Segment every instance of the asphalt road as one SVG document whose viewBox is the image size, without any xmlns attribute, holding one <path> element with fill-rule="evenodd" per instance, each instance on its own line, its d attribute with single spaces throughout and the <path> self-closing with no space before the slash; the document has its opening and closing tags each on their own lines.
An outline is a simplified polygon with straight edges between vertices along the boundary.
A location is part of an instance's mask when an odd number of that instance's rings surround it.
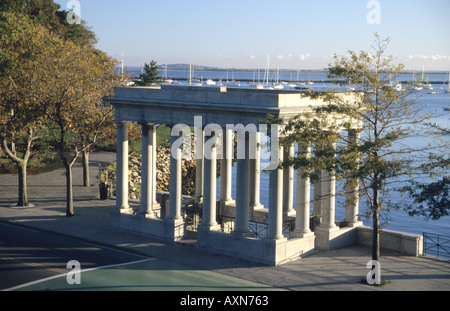
<svg viewBox="0 0 450 311">
<path fill-rule="evenodd" d="M 117 249 L 93 244 L 80 240 L 62 235 L 35 230 L 0 222 L 0 290 L 8 290 L 43 291 L 47 290 L 68 291 L 122 291 L 127 290 L 138 291 L 142 290 L 151 291 L 265 291 L 276 289 L 270 286 L 206 270 L 198 269 L 170 261 L 147 257 Z M 80 266 L 71 265 L 67 266 L 69 261 L 76 261 Z"/>
<path fill-rule="evenodd" d="M 24 284 L 67 273 L 79 267 L 71 265 L 67 268 L 68 261 L 76 260 L 80 264 L 79 268 L 83 270 L 106 266 L 114 265 L 146 259 L 138 255 L 91 244 L 83 241 L 61 235 L 44 232 L 3 223 L 0 223 L 0 290 L 8 289 L 14 287 Z"/>
</svg>

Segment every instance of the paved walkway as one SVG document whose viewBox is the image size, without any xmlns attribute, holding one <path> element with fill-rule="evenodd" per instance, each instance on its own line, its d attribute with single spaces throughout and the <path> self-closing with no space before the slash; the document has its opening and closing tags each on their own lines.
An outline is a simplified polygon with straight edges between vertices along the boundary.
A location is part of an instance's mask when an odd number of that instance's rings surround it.
<svg viewBox="0 0 450 311">
<path fill-rule="evenodd" d="M 98 199 L 98 162 L 108 163 L 114 160 L 114 154 L 101 152 L 91 155 L 91 182 L 96 185 L 89 188 L 82 187 L 81 166 L 77 163 L 73 170 L 75 216 L 70 218 L 65 217 L 65 178 L 63 169 L 28 176 L 28 189 L 29 201 L 36 206 L 29 208 L 13 208 L 17 194 L 17 175 L 0 175 L 0 221 L 11 222 L 22 225 L 72 236 L 93 242 L 125 249 L 161 259 L 191 266 L 196 269 L 204 269 L 251 281 L 292 290 L 320 290 L 333 291 L 337 290 L 386 291 L 425 291 L 450 290 L 450 261 L 426 257 L 411 257 L 399 256 L 394 253 L 382 253 L 381 264 L 382 278 L 391 283 L 381 287 L 368 286 L 360 283 L 366 276 L 369 271 L 365 266 L 370 259 L 370 248 L 359 246 L 355 246 L 337 250 L 317 252 L 313 255 L 278 267 L 259 265 L 233 258 L 207 253 L 196 248 L 194 241 L 183 243 L 165 243 L 157 240 L 116 231 L 109 227 L 110 211 L 116 201 Z"/>
</svg>

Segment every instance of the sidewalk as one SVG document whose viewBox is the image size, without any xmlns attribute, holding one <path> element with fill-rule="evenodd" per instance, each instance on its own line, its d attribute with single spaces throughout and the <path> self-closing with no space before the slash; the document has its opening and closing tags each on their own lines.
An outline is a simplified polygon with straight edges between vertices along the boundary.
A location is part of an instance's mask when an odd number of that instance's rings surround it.
<svg viewBox="0 0 450 311">
<path fill-rule="evenodd" d="M 370 249 L 360 246 L 355 246 L 343 249 L 317 252 L 313 255 L 278 267 L 259 265 L 234 258 L 207 253 L 196 248 L 194 241 L 172 244 L 113 230 L 109 226 L 111 208 L 116 204 L 113 200 L 99 201 L 98 178 L 98 164 L 91 164 L 91 183 L 95 185 L 89 188 L 82 187 L 82 171 L 81 166 L 78 162 L 73 169 L 74 210 L 76 215 L 69 218 L 65 217 L 65 178 L 63 169 L 28 176 L 28 191 L 29 201 L 36 206 L 28 208 L 13 208 L 17 194 L 17 175 L 0 175 L 0 221 L 7 222 L 72 236 L 100 244 L 122 248 L 142 254 L 191 266 L 197 269 L 204 269 L 260 283 L 292 290 L 315 290 L 338 291 L 346 290 L 377 291 L 450 291 L 450 261 L 424 257 L 411 257 L 399 256 L 394 253 L 382 253 L 381 262 L 382 278 L 390 282 L 387 286 L 377 287 L 361 284 L 360 280 L 365 278 L 369 270 L 365 266 L 371 258 Z M 100 152 L 91 154 L 90 161 L 107 163 L 114 160 L 114 154 Z"/>
</svg>

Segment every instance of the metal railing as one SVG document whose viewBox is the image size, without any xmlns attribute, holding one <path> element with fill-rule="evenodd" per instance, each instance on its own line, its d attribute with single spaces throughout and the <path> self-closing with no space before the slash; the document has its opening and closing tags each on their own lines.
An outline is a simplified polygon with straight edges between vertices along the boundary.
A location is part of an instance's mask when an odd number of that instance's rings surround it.
<svg viewBox="0 0 450 311">
<path fill-rule="evenodd" d="M 189 206 L 185 208 L 186 229 L 192 231 L 197 231 L 197 226 L 201 223 L 202 219 L 202 204 L 194 204 Z M 268 224 L 259 222 L 249 221 L 249 228 L 254 234 L 256 238 L 261 239 L 268 235 Z M 221 226 L 221 232 L 229 233 L 234 230 L 234 224 L 235 218 L 233 217 L 221 215 L 217 215 L 217 221 Z M 288 220 L 283 222 L 283 235 L 288 238 L 291 231 L 295 230 L 295 220 Z"/>
<path fill-rule="evenodd" d="M 202 214 L 203 205 L 201 204 L 196 203 L 194 204 L 188 205 L 184 210 L 184 214 L 186 225 L 186 230 L 192 231 L 196 232 L 198 227 L 200 224 L 202 220 Z"/>
<path fill-rule="evenodd" d="M 441 257 L 450 258 L 450 236 L 447 236 L 436 234 L 424 232 L 423 235 L 423 241 L 424 255 L 432 255 L 437 257 Z"/>
</svg>

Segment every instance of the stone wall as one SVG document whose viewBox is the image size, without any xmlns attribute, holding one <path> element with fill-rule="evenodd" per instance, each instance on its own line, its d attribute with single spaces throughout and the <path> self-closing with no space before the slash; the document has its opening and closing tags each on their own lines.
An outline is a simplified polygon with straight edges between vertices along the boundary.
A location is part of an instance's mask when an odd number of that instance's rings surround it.
<svg viewBox="0 0 450 311">
<path fill-rule="evenodd" d="M 169 192 L 170 169 L 169 171 L 170 163 L 170 149 L 166 147 L 158 147 L 156 164 L 157 166 L 156 178 L 157 187 L 157 191 L 162 191 Z M 129 156 L 129 199 L 134 200 L 140 200 L 141 169 L 141 155 L 132 153 Z M 194 160 L 184 160 L 182 167 L 182 177 L 183 182 L 182 193 L 185 195 L 194 195 L 195 191 L 195 181 L 196 161 Z M 116 164 L 115 162 L 103 169 L 102 177 L 102 181 L 107 180 L 108 185 L 112 185 L 112 195 L 115 196 Z"/>
<path fill-rule="evenodd" d="M 157 191 L 168 192 L 169 190 L 170 172 L 170 147 L 158 146 L 156 163 L 157 167 L 156 177 Z M 141 169 L 141 154 L 133 151 L 129 156 L 129 199 L 134 200 L 140 200 Z M 195 192 L 196 162 L 194 155 L 195 148 L 193 137 L 191 140 L 191 160 L 183 160 L 182 167 L 182 195 L 194 196 Z M 102 181 L 106 180 L 112 189 L 111 194 L 115 197 L 116 164 L 115 162 L 103 169 L 102 176 Z M 233 165 L 236 161 L 237 155 L 237 137 L 233 137 L 234 149 Z M 220 177 L 220 159 L 217 162 L 217 177 Z M 220 141 L 217 141 L 217 148 L 220 149 Z"/>
</svg>

